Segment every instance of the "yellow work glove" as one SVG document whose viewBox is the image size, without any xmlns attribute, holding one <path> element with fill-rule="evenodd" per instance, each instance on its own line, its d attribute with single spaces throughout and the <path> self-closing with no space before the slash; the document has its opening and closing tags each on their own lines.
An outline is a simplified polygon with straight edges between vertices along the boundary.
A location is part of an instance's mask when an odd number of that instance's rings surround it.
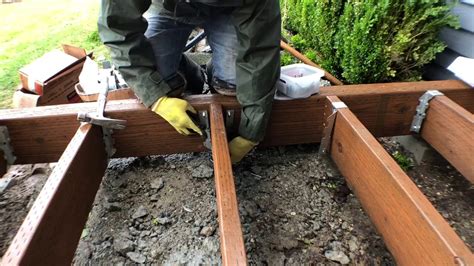
<svg viewBox="0 0 474 266">
<path fill-rule="evenodd" d="M 229 150 L 231 158 L 231 162 L 234 164 L 242 160 L 242 158 L 254 148 L 258 143 L 254 142 L 251 141 L 240 136 L 239 136 L 235 138 L 229 143 Z"/>
<path fill-rule="evenodd" d="M 202 135 L 202 131 L 200 129 L 192 120 L 186 112 L 189 111 L 195 114 L 197 113 L 195 109 L 186 101 L 182 99 L 163 96 L 151 107 L 152 111 L 158 114 L 177 130 L 181 134 L 185 135 L 189 135 L 193 133 L 190 129 L 199 134 Z"/>
</svg>

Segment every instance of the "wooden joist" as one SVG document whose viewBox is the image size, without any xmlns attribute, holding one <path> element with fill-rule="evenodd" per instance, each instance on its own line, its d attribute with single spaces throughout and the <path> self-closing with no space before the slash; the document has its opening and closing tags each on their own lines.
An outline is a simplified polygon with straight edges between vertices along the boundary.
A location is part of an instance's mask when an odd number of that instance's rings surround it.
<svg viewBox="0 0 474 266">
<path fill-rule="evenodd" d="M 399 265 L 474 265 L 474 257 L 470 250 L 407 175 L 403 171 L 373 136 L 349 109 L 349 108 L 338 110 L 335 122 L 330 153 L 332 158 L 354 192 L 384 240 Z M 332 97 L 327 100 L 329 105 L 340 100 L 336 97 Z"/>
<path fill-rule="evenodd" d="M 463 108 L 445 96 L 435 96 L 429 103 L 429 107 L 426 117 L 423 122 L 421 132 L 421 137 L 425 140 L 445 158 L 462 174 L 472 183 L 474 183 L 474 115 Z"/>
<path fill-rule="evenodd" d="M 77 131 L 70 143 L 67 147 L 36 200 L 0 263 L 2 265 L 69 265 L 72 260 L 83 229 L 86 222 L 96 194 L 107 166 L 107 162 L 101 129 L 95 126 L 87 125 L 82 125 Z"/>
<path fill-rule="evenodd" d="M 338 95 L 359 118 L 364 125 L 376 136 L 410 135 L 410 127 L 419 98 L 426 90 L 433 89 L 440 90 L 468 111 L 474 111 L 474 91 L 460 81 L 436 81 L 434 82 L 390 83 L 386 84 L 348 85 L 321 88 L 320 94 L 305 99 L 288 101 L 275 101 L 266 137 L 262 144 L 268 146 L 319 142 L 321 138 L 324 102 L 325 96 Z M 79 111 L 95 111 L 96 103 L 82 103 L 57 106 L 51 106 L 18 110 L 0 110 L 0 124 L 8 127 L 18 164 L 49 162 L 57 161 L 78 126 L 76 116 Z M 106 115 L 112 118 L 127 120 L 127 128 L 114 134 L 117 151 L 115 157 L 144 156 L 154 154 L 164 154 L 199 151 L 204 150 L 201 138 L 181 136 L 162 119 L 135 100 L 125 100 L 121 101 L 112 101 L 107 104 Z M 200 95 L 187 98 L 191 104 L 200 110 L 207 109 L 211 103 L 221 104 L 224 109 L 239 109 L 240 107 L 235 98 L 216 95 Z"/>
<path fill-rule="evenodd" d="M 216 190 L 216 198 L 218 215 L 222 261 L 223 265 L 247 265 L 247 261 L 240 220 L 232 166 L 230 158 L 227 138 L 222 109 L 221 105 L 211 104 L 210 109 L 211 138 L 212 142 L 212 153 L 214 164 L 214 170 Z"/>
</svg>

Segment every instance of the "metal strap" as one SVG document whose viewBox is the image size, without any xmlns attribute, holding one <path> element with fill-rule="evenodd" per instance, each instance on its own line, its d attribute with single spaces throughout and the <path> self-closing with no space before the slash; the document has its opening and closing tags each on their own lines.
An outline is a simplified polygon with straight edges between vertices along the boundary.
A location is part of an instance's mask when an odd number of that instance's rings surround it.
<svg viewBox="0 0 474 266">
<path fill-rule="evenodd" d="M 5 126 L 0 126 L 0 150 L 2 150 L 4 155 L 4 159 L 5 159 L 8 165 L 13 165 L 14 161 L 15 163 L 16 157 L 13 153 L 13 149 L 10 142 L 11 142 L 9 135 L 8 128 Z"/>
<path fill-rule="evenodd" d="M 423 122 L 426 116 L 426 112 L 429 107 L 429 103 L 434 97 L 438 96 L 442 96 L 445 95 L 437 90 L 427 90 L 419 99 L 419 103 L 416 109 L 416 113 L 413 119 L 410 130 L 413 132 L 418 133 L 420 132 L 422 125 Z"/>
<path fill-rule="evenodd" d="M 348 108 L 346 104 L 343 102 L 333 102 L 332 105 L 332 113 L 327 117 L 326 124 L 323 131 L 323 136 L 321 140 L 319 151 L 320 154 L 325 154 L 329 150 L 333 133 L 336 116 L 339 109 Z"/>
</svg>

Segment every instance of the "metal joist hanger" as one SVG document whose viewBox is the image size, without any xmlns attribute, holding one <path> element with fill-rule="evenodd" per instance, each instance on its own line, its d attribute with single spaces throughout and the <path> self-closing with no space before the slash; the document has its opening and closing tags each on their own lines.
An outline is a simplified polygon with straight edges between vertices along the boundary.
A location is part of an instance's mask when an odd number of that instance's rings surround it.
<svg viewBox="0 0 474 266">
<path fill-rule="evenodd" d="M 416 109 L 416 113 L 413 119 L 410 129 L 411 132 L 419 133 L 421 129 L 422 125 L 423 122 L 426 116 L 426 112 L 429 107 L 429 103 L 434 97 L 439 96 L 443 96 L 444 94 L 437 90 L 427 90 L 419 99 L 419 103 Z"/>
</svg>

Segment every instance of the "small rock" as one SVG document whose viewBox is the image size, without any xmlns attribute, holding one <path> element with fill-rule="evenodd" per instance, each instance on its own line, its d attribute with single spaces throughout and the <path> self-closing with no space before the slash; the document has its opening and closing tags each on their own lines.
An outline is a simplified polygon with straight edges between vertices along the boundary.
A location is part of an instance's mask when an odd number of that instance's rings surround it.
<svg viewBox="0 0 474 266">
<path fill-rule="evenodd" d="M 352 253 L 353 252 L 359 249 L 359 247 L 357 241 L 354 239 L 350 239 L 348 243 L 349 249 Z"/>
<path fill-rule="evenodd" d="M 313 230 L 315 231 L 319 231 L 321 228 L 321 224 L 318 222 L 313 222 Z"/>
<path fill-rule="evenodd" d="M 107 210 L 111 212 L 121 211 L 120 210 L 122 209 L 121 204 L 116 202 L 111 202 L 113 203 L 107 203 L 104 205 L 106 209 Z"/>
<path fill-rule="evenodd" d="M 114 242 L 113 246 L 114 250 L 121 254 L 125 255 L 126 254 L 129 252 L 133 251 L 133 242 L 125 238 L 118 238 L 114 240 Z"/>
<path fill-rule="evenodd" d="M 192 171 L 192 177 L 197 178 L 211 178 L 213 175 L 214 169 L 204 164 L 200 164 L 196 169 L 195 167 Z"/>
<path fill-rule="evenodd" d="M 162 189 L 164 186 L 164 182 L 162 178 L 157 178 L 159 179 L 154 179 L 151 183 L 151 188 L 158 190 Z"/>
<path fill-rule="evenodd" d="M 212 238 L 205 238 L 203 242 L 203 247 L 210 252 L 217 252 L 219 249 L 219 244 L 216 239 Z"/>
<path fill-rule="evenodd" d="M 171 218 L 167 217 L 157 217 L 159 218 L 155 218 L 154 221 L 157 221 L 155 222 L 161 225 L 171 224 L 172 222 Z"/>
<path fill-rule="evenodd" d="M 149 214 L 148 213 L 148 212 L 146 208 L 142 205 L 141 204 L 132 216 L 132 219 L 135 219 L 143 217 Z"/>
<path fill-rule="evenodd" d="M 158 201 L 159 197 L 158 194 L 153 194 L 152 196 L 151 194 L 150 200 L 151 202 L 155 202 Z"/>
<path fill-rule="evenodd" d="M 341 251 L 337 251 L 329 250 L 325 252 L 324 255 L 329 260 L 338 262 L 344 265 L 347 264 L 349 264 L 350 260 L 346 254 Z"/>
<path fill-rule="evenodd" d="M 339 241 L 334 241 L 329 244 L 330 248 L 334 251 L 337 251 L 342 250 L 342 243 Z"/>
<path fill-rule="evenodd" d="M 214 234 L 215 230 L 216 229 L 210 226 L 206 226 L 202 228 L 200 232 L 200 235 L 207 237 L 208 237 Z"/>
<path fill-rule="evenodd" d="M 127 257 L 133 261 L 141 264 L 145 263 L 146 259 L 147 258 L 143 255 L 139 253 L 135 252 L 129 252 L 125 254 L 127 255 Z"/>
</svg>

